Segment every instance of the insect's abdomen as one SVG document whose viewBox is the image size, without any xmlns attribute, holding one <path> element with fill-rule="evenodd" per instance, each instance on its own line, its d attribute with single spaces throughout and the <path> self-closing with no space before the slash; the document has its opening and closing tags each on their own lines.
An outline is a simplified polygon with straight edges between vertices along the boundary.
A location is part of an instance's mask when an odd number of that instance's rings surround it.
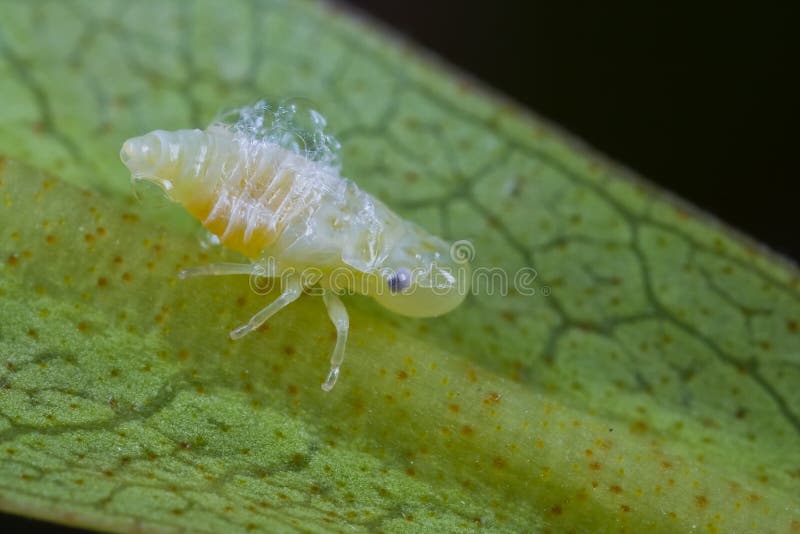
<svg viewBox="0 0 800 534">
<path fill-rule="evenodd" d="M 271 143 L 253 142 L 233 135 L 225 127 L 214 127 L 207 130 L 156 131 L 128 142 L 140 140 L 151 146 L 152 157 L 157 158 L 150 173 L 132 170 L 146 178 L 152 173 L 173 200 L 179 202 L 227 247 L 254 259 L 278 239 L 288 225 L 301 223 L 316 210 L 325 187 L 326 177 L 301 157 Z M 123 146 L 123 161 L 126 150 Z"/>
</svg>

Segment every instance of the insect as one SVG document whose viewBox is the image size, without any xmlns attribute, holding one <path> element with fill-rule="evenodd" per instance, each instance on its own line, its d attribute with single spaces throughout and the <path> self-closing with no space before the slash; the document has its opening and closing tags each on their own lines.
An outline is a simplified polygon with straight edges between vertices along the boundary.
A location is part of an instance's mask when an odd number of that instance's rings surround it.
<svg viewBox="0 0 800 534">
<path fill-rule="evenodd" d="M 244 275 L 280 278 L 281 295 L 229 334 L 237 340 L 261 326 L 274 314 L 297 299 L 310 285 L 321 290 L 322 298 L 338 335 L 330 357 L 330 369 L 321 389 L 329 392 L 337 381 L 349 331 L 349 317 L 339 295 L 346 291 L 368 295 L 391 311 L 410 317 L 431 317 L 446 313 L 460 304 L 468 291 L 469 263 L 461 255 L 452 253 L 450 244 L 395 214 L 386 205 L 341 176 L 331 152 L 339 143 L 324 133 L 325 119 L 311 109 L 311 128 L 297 126 L 299 111 L 294 103 L 274 108 L 263 101 L 237 111 L 238 121 L 215 121 L 205 130 L 154 131 L 125 141 L 120 156 L 131 172 L 133 181 L 143 180 L 157 184 L 170 200 L 180 203 L 227 247 L 251 259 L 249 263 L 220 263 L 194 267 L 180 272 L 180 278 L 210 275 Z M 316 272 L 313 281 L 303 273 Z"/>
</svg>

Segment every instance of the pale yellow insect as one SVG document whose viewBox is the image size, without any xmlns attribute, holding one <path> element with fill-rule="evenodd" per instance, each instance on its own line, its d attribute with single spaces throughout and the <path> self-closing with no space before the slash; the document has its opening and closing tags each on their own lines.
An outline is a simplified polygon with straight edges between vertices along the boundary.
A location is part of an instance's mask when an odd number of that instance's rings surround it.
<svg viewBox="0 0 800 534">
<path fill-rule="evenodd" d="M 339 175 L 338 169 L 324 161 L 311 159 L 309 150 L 291 149 L 258 120 L 269 107 L 261 101 L 253 107 L 240 110 L 240 120 L 232 125 L 217 121 L 204 130 L 155 131 L 126 141 L 121 150 L 122 161 L 131 171 L 133 180 L 145 180 L 159 185 L 170 199 L 180 203 L 220 240 L 221 244 L 252 259 L 250 264 L 227 263 L 206 265 L 183 271 L 180 277 L 241 274 L 281 278 L 282 294 L 229 335 L 237 340 L 261 326 L 269 317 L 298 298 L 309 282 L 303 273 L 312 270 L 318 274 L 313 283 L 322 290 L 323 299 L 338 336 L 330 358 L 330 370 L 322 388 L 327 392 L 334 387 L 342 364 L 350 319 L 337 293 L 351 291 L 368 295 L 393 312 L 414 317 L 429 317 L 444 314 L 460 304 L 468 291 L 469 264 L 450 252 L 451 245 L 396 215 L 384 204 Z"/>
</svg>

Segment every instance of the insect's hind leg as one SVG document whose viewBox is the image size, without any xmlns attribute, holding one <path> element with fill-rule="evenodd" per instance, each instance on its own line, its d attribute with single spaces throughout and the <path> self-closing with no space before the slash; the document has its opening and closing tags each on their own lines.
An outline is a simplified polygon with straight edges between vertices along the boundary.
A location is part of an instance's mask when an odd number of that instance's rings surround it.
<svg viewBox="0 0 800 534">
<path fill-rule="evenodd" d="M 179 272 L 178 277 L 184 279 L 201 276 L 249 275 L 255 275 L 267 277 L 275 276 L 269 266 L 259 263 L 255 264 L 251 263 L 215 263 L 187 268 Z"/>
<path fill-rule="evenodd" d="M 230 337 L 235 340 L 243 337 L 259 327 L 264 323 L 273 315 L 297 299 L 300 295 L 302 291 L 302 286 L 297 277 L 288 277 L 286 280 L 286 286 L 280 296 L 267 306 L 258 312 L 244 325 L 237 328 L 230 332 Z"/>
<path fill-rule="evenodd" d="M 336 343 L 330 357 L 330 371 L 325 381 L 321 386 L 324 391 L 329 391 L 333 389 L 338 378 L 340 367 L 344 359 L 345 347 L 347 340 L 349 328 L 349 317 L 345 307 L 337 295 L 329 289 L 325 289 L 323 295 L 323 300 L 325 304 L 330 318 L 336 329 L 337 333 Z"/>
</svg>

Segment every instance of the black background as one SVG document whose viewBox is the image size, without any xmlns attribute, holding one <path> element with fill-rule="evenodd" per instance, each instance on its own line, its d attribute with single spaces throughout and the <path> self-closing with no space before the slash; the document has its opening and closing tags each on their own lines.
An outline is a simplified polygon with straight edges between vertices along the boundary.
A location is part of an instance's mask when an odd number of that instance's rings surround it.
<svg viewBox="0 0 800 534">
<path fill-rule="evenodd" d="M 346 3 L 357 7 L 538 113 L 563 126 L 604 153 L 787 255 L 800 260 L 798 188 L 798 98 L 800 87 L 794 77 L 800 63 L 797 44 L 798 20 L 790 3 L 657 2 L 525 2 L 389 0 L 351 0 Z M 0 513 L 5 532 L 44 530 L 51 532 L 81 532 Z"/>
<path fill-rule="evenodd" d="M 382 21 L 443 58 L 580 137 L 596 149 L 784 254 L 800 260 L 798 201 L 798 100 L 800 86 L 794 78 L 800 64 L 797 33 L 800 23 L 790 3 L 684 2 L 573 2 L 557 0 L 521 2 L 403 0 L 399 1 L 352 0 L 346 2 Z"/>
</svg>

